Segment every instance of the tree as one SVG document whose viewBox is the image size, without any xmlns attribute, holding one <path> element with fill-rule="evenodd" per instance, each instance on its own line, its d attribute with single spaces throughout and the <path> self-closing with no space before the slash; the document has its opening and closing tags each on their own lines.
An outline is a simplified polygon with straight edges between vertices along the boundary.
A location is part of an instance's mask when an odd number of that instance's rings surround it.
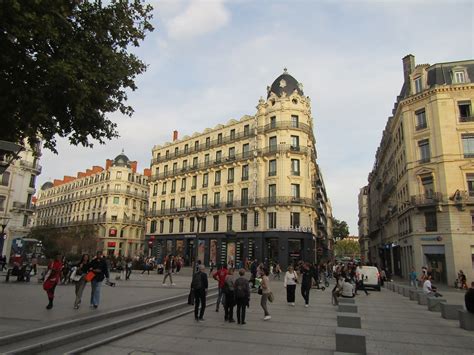
<svg viewBox="0 0 474 355">
<path fill-rule="evenodd" d="M 44 139 L 44 147 L 56 152 L 56 135 L 68 138 L 71 144 L 92 147 L 91 139 L 103 144 L 107 140 L 118 136 L 115 123 L 106 118 L 106 114 L 118 111 L 130 117 L 134 109 L 126 104 L 128 90 L 136 90 L 134 79 L 146 70 L 146 65 L 128 50 L 130 46 L 138 47 L 148 31 L 154 31 L 150 21 L 152 17 L 152 7 L 137 0 L 128 1 L 112 0 L 105 5 L 99 0 L 43 0 L 33 1 L 5 0 L 0 5 L 0 117 L 2 124 L 0 140 L 20 143 L 26 137 L 32 146 L 40 140 Z"/>
<path fill-rule="evenodd" d="M 360 254 L 360 246 L 358 242 L 353 240 L 346 239 L 344 240 L 340 240 L 336 242 L 334 247 L 335 255 L 336 256 L 345 256 L 352 257 L 359 256 Z"/>
<path fill-rule="evenodd" d="M 347 223 L 344 221 L 339 221 L 338 219 L 334 218 L 333 219 L 333 227 L 332 231 L 333 233 L 333 237 L 336 241 L 341 240 L 348 236 L 349 234 L 349 229 Z"/>
</svg>

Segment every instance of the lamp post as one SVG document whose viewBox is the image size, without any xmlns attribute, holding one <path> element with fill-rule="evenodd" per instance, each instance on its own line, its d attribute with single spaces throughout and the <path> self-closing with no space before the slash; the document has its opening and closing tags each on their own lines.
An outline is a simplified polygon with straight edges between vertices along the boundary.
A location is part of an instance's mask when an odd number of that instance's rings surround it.
<svg viewBox="0 0 474 355">
<path fill-rule="evenodd" d="M 0 218 L 1 233 L 0 231 L 0 256 L 4 255 L 3 254 L 3 249 L 4 243 L 7 237 L 6 236 L 5 229 L 10 219 L 10 217 L 2 216 Z"/>
</svg>

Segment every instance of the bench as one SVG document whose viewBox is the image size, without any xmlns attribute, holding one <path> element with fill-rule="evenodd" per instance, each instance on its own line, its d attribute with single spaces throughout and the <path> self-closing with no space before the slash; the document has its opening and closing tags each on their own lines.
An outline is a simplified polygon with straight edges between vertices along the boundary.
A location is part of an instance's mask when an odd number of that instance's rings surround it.
<svg viewBox="0 0 474 355">
<path fill-rule="evenodd" d="M 354 328 L 336 327 L 336 351 L 339 352 L 355 353 L 362 354 L 366 354 L 366 336 L 364 330 Z"/>
<path fill-rule="evenodd" d="M 337 315 L 337 326 L 340 327 L 352 328 L 356 328 L 360 329 L 361 327 L 361 319 L 359 315 L 352 313 L 338 312 Z"/>
<path fill-rule="evenodd" d="M 459 319 L 460 327 L 463 329 L 473 331 L 474 329 L 474 313 L 471 313 L 466 310 L 458 310 Z"/>
<path fill-rule="evenodd" d="M 441 303 L 441 314 L 442 318 L 446 319 L 459 320 L 459 316 L 458 311 L 464 309 L 462 305 L 456 305 L 445 303 Z"/>
<path fill-rule="evenodd" d="M 358 312 L 358 308 L 356 305 L 352 304 L 339 304 L 338 308 L 338 312 L 349 313 L 356 313 Z"/>
<path fill-rule="evenodd" d="M 347 298 L 342 297 L 338 298 L 339 303 L 348 304 L 355 304 L 355 299 L 353 298 Z"/>
<path fill-rule="evenodd" d="M 418 294 L 418 304 L 421 305 L 427 305 L 428 303 L 428 296 L 424 293 L 422 292 Z"/>
<path fill-rule="evenodd" d="M 427 297 L 427 307 L 429 311 L 434 312 L 441 312 L 441 305 L 442 303 L 446 303 L 446 299 L 445 299 L 438 297 Z"/>
</svg>

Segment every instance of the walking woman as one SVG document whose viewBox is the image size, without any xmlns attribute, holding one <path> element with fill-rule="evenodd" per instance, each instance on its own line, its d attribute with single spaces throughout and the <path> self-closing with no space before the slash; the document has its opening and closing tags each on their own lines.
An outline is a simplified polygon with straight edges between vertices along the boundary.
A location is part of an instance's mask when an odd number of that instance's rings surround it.
<svg viewBox="0 0 474 355">
<path fill-rule="evenodd" d="M 61 260 L 61 255 L 57 255 L 54 261 L 52 261 L 49 265 L 45 276 L 45 280 L 43 284 L 43 288 L 46 292 L 48 297 L 49 302 L 45 309 L 49 309 L 48 310 L 53 308 L 53 302 L 55 289 L 61 278 L 61 271 L 63 267 Z"/>
<path fill-rule="evenodd" d="M 261 306 L 264 311 L 264 320 L 270 320 L 271 316 L 269 312 L 268 313 L 267 303 L 269 296 L 271 293 L 269 277 L 269 269 L 265 267 L 265 268 L 262 269 L 263 274 L 262 277 L 261 287 L 262 291 L 261 302 Z"/>
<path fill-rule="evenodd" d="M 250 293 L 249 281 L 244 277 L 245 273 L 245 269 L 239 269 L 239 279 L 238 277 L 234 284 L 234 289 L 235 299 L 237 306 L 237 318 L 238 324 L 242 324 L 242 325 L 246 324 L 245 319 L 246 311 L 246 307 L 249 305 Z"/>
<path fill-rule="evenodd" d="M 81 304 L 82 295 L 87 282 L 85 276 L 89 269 L 89 254 L 83 254 L 78 264 L 76 265 L 75 280 L 73 280 L 75 283 L 75 294 L 76 296 L 74 304 L 74 309 L 79 309 L 79 305 Z"/>
<path fill-rule="evenodd" d="M 295 295 L 296 285 L 298 281 L 298 277 L 296 272 L 294 270 L 293 266 L 289 265 L 288 270 L 285 274 L 284 281 L 284 286 L 286 289 L 286 294 L 288 305 L 295 306 Z"/>
</svg>

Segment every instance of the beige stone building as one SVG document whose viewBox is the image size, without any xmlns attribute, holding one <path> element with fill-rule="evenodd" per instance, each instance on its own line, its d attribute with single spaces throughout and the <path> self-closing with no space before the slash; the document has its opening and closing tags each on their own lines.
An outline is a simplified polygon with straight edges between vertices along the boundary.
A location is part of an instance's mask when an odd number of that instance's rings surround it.
<svg viewBox="0 0 474 355">
<path fill-rule="evenodd" d="M 9 258 L 13 247 L 13 253 L 22 253 L 25 246 L 25 242 L 24 238 L 29 234 L 32 223 L 32 218 L 34 211 L 34 207 L 32 203 L 33 197 L 36 191 L 36 178 L 41 172 L 42 168 L 39 164 L 39 158 L 41 155 L 40 145 L 36 147 L 36 154 L 28 144 L 24 144 L 23 149 L 19 154 L 17 159 L 13 160 L 7 169 L 0 176 L 0 216 L 1 224 L 5 226 L 5 236 L 0 238 L 0 249 L 1 255 L 5 255 Z M 0 163 L 9 157 L 0 155 Z"/>
<path fill-rule="evenodd" d="M 328 237 L 327 227 L 328 223 L 327 196 L 322 176 L 316 161 L 316 152 L 310 101 L 303 93 L 301 84 L 285 71 L 268 89 L 267 100 L 259 99 L 255 116 L 245 116 L 178 140 L 176 131 L 174 141 L 153 147 L 151 168 L 149 208 L 147 230 L 147 245 L 153 245 L 153 254 L 161 257 L 167 253 L 179 254 L 188 262 L 192 261 L 196 234 L 199 222 L 199 236 L 198 259 L 206 263 L 237 263 L 252 259 L 279 261 L 283 265 L 302 259 L 313 261 L 319 256 L 327 255 Z"/>
<path fill-rule="evenodd" d="M 83 172 L 79 172 L 76 177 L 66 176 L 62 179 L 44 183 L 38 195 L 35 227 L 68 228 L 74 226 L 94 226 L 96 235 L 100 241 L 99 248 L 109 255 L 122 255 L 133 256 L 143 253 L 143 248 L 145 225 L 145 213 L 148 201 L 148 183 L 149 169 L 145 169 L 142 174 L 137 172 L 137 161 L 131 161 L 122 153 L 113 160 L 107 160 L 105 167 L 95 166 Z"/>
<path fill-rule="evenodd" d="M 384 131 L 381 143 L 377 151 L 374 167 L 369 176 L 368 194 L 369 214 L 370 259 L 381 264 L 395 274 L 406 278 L 412 266 L 419 271 L 424 264 L 432 270 L 435 280 L 453 285 L 458 271 L 463 269 L 469 281 L 474 280 L 474 118 L 472 111 L 472 103 L 474 96 L 474 61 L 470 60 L 444 63 L 415 65 L 414 56 L 408 55 L 403 59 L 404 83 Z"/>
<path fill-rule="evenodd" d="M 358 211 L 359 209 L 358 218 L 358 234 L 360 247 L 361 261 L 369 261 L 369 246 L 368 223 L 368 187 L 364 185 L 360 190 L 358 197 Z"/>
</svg>

